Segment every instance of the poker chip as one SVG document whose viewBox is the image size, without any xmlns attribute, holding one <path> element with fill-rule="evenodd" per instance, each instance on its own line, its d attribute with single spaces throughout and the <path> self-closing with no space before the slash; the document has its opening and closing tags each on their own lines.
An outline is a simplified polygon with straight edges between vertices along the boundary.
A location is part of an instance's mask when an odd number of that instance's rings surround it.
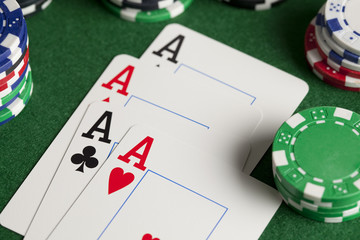
<svg viewBox="0 0 360 240">
<path fill-rule="evenodd" d="M 23 15 L 28 17 L 45 9 L 51 4 L 52 0 L 18 0 L 18 2 L 23 12 Z"/>
<path fill-rule="evenodd" d="M 5 77 L 1 79 L 0 80 L 0 97 L 2 97 L 8 94 L 12 91 L 13 91 L 14 87 L 16 87 L 16 83 L 19 79 L 22 74 L 27 71 L 26 70 L 28 61 L 28 56 L 29 52 L 27 50 L 26 53 L 25 58 L 21 59 L 20 64 L 18 64 L 16 68 Z"/>
<path fill-rule="evenodd" d="M 326 60 L 327 64 L 340 73 L 346 75 L 357 78 L 360 78 L 360 72 L 355 70 L 350 69 L 340 65 L 343 61 L 343 59 L 348 59 L 344 61 L 345 65 L 350 63 L 347 62 L 347 60 L 354 62 L 352 64 L 356 62 L 357 58 L 355 54 L 348 52 L 344 52 L 343 55 L 344 55 L 342 59 L 341 55 L 336 51 L 341 51 L 341 47 L 334 42 L 331 37 L 332 36 L 325 36 L 329 33 L 328 32 L 326 27 L 323 26 L 327 25 L 325 23 L 323 12 L 324 12 L 324 6 L 323 6 L 317 15 L 317 20 L 316 18 L 317 25 L 321 25 L 322 27 L 322 34 L 317 34 L 324 38 L 326 44 L 324 45 L 328 52 L 329 52 L 327 56 L 320 46 L 319 48 L 319 52 L 325 60 Z M 331 43 L 328 46 L 327 48 L 327 43 Z M 329 47 L 331 47 L 330 51 Z"/>
<path fill-rule="evenodd" d="M 278 190 L 281 194 L 287 201 L 291 205 L 301 211 L 309 212 L 311 214 L 318 213 L 323 214 L 327 214 L 327 216 L 336 216 L 338 217 L 343 216 L 347 216 L 353 214 L 359 213 L 360 209 L 360 201 L 351 204 L 338 207 L 333 207 L 328 203 L 321 203 L 318 205 L 311 201 L 304 199 L 299 199 L 288 191 L 281 183 L 278 178 L 278 176 L 275 176 L 274 181 Z"/>
<path fill-rule="evenodd" d="M 0 0 L 0 16 L 3 20 L 3 24 L 0 33 L 0 83 L 0 125 L 4 124 L 19 114 L 25 106 L 31 96 L 33 84 L 29 62 L 29 40 L 26 23 L 20 7 L 15 0 Z M 30 1 L 23 1 L 30 6 L 32 2 Z"/>
<path fill-rule="evenodd" d="M 326 27 L 327 26 L 323 27 L 322 28 L 322 35 L 329 46 L 329 47 L 339 55 L 345 59 L 349 60 L 351 62 L 358 64 L 360 63 L 360 56 L 347 50 L 346 50 L 336 43 L 331 37 Z"/>
<path fill-rule="evenodd" d="M 334 69 L 338 72 L 344 75 L 350 76 L 356 78 L 360 78 L 360 72 L 349 69 L 338 64 L 334 62 L 334 61 L 327 57 L 325 53 L 320 49 L 318 49 L 320 54 L 329 66 Z"/>
<path fill-rule="evenodd" d="M 360 92 L 360 88 L 348 87 L 341 84 L 339 84 L 335 81 L 329 78 L 325 75 L 323 75 L 320 73 L 315 69 L 313 69 L 314 74 L 323 81 L 329 85 L 333 87 L 335 87 L 344 90 L 356 92 Z"/>
<path fill-rule="evenodd" d="M 360 161 L 358 157 L 360 153 L 360 115 L 344 108 L 325 106 L 304 110 L 292 116 L 280 127 L 274 139 L 272 154 L 272 164 L 275 183 L 284 200 L 290 207 L 303 216 L 319 221 L 330 223 L 344 222 L 360 216 L 360 176 L 358 168 Z"/>
<path fill-rule="evenodd" d="M 340 71 L 336 70 L 333 66 L 328 60 L 327 62 L 327 66 L 326 64 L 318 63 L 316 64 L 316 68 L 312 69 L 316 76 L 317 76 L 325 82 L 335 87 L 336 87 L 340 88 L 344 90 L 355 91 L 357 92 L 359 88 L 359 77 L 355 77 L 355 78 L 345 74 Z M 319 54 L 325 59 L 324 53 L 320 50 L 319 49 Z M 319 71 L 315 70 L 318 69 Z"/>
<path fill-rule="evenodd" d="M 27 45 L 26 49 L 22 54 L 18 60 L 10 67 L 5 71 L 0 73 L 0 84 L 1 86 L 2 79 L 6 78 L 9 74 L 11 74 L 15 69 L 19 67 L 19 66 L 24 60 L 24 58 L 29 57 L 29 43 L 27 40 Z"/>
<path fill-rule="evenodd" d="M 26 67 L 26 70 L 15 83 L 14 86 L 15 84 L 13 91 L 12 91 L 8 94 L 0 99 L 0 110 L 1 110 L 5 107 L 19 94 L 20 94 L 22 89 L 25 84 L 28 73 L 28 64 Z"/>
<path fill-rule="evenodd" d="M 4 109 L 0 111 L 0 126 L 8 122 L 20 114 L 20 112 L 24 109 L 28 102 L 32 94 L 33 88 L 32 75 L 30 70 L 26 81 L 26 85 L 24 91 L 8 106 Z"/>
<path fill-rule="evenodd" d="M 309 203 L 302 200 L 298 201 L 299 200 L 294 200 L 292 195 L 287 192 L 287 191 L 282 189 L 281 185 L 278 180 L 277 181 L 275 177 L 275 183 L 278 190 L 282 198 L 287 205 L 295 211 L 299 213 L 305 217 L 318 221 L 328 223 L 339 223 L 354 219 L 360 216 L 359 208 L 360 202 L 339 208 L 330 208 L 320 207 L 314 204 Z"/>
<path fill-rule="evenodd" d="M 319 14 L 318 15 L 316 23 L 316 28 L 317 42 L 319 46 L 320 49 L 332 60 L 336 63 L 349 69 L 356 71 L 360 71 L 360 65 L 356 63 L 350 61 L 339 55 L 333 50 L 331 49 L 325 40 L 322 33 L 322 28 L 325 27 L 324 18 L 322 14 L 321 13 L 323 9 L 321 9 Z"/>
<path fill-rule="evenodd" d="M 7 75 L 8 70 L 18 61 L 26 50 L 27 48 L 27 42 L 28 36 L 24 36 L 26 37 L 22 40 L 23 42 L 21 48 L 19 48 L 12 54 L 2 61 L 0 61 L 0 76 L 3 74 Z"/>
<path fill-rule="evenodd" d="M 17 1 L 21 8 L 22 7 L 26 7 L 32 5 L 37 2 L 41 0 L 17 0 Z"/>
<path fill-rule="evenodd" d="M 351 52 L 356 54 L 360 54 L 360 17 L 358 11 L 360 8 L 360 1 L 352 0 L 328 0 L 325 5 L 324 14 L 325 16 L 326 26 L 331 36 L 337 44 L 341 46 L 345 49 Z"/>
<path fill-rule="evenodd" d="M 309 212 L 305 211 L 299 211 L 297 208 L 290 204 L 287 205 L 294 210 L 294 211 L 307 218 L 317 221 L 327 223 L 339 223 L 348 221 L 359 217 L 360 215 L 359 213 L 350 216 L 342 217 L 327 217 L 326 215 L 316 214 L 309 214 Z M 286 200 L 282 195 L 282 199 L 286 202 Z"/>
<path fill-rule="evenodd" d="M 347 87 L 342 85 L 337 84 L 337 83 L 330 80 L 325 77 L 323 77 L 323 81 L 332 86 L 343 90 L 356 92 L 360 92 L 360 88 Z"/>
<path fill-rule="evenodd" d="M 144 0 L 140 1 L 128 0 L 112 0 L 110 1 L 121 7 L 125 7 L 129 8 L 138 9 L 142 11 L 149 11 L 153 10 L 162 9 L 171 6 L 174 2 L 174 0 Z"/>
<path fill-rule="evenodd" d="M 137 8 L 125 7 L 125 0 L 121 2 L 124 4 L 123 8 L 113 3 L 114 0 L 102 0 L 105 6 L 113 13 L 125 20 L 135 22 L 156 22 L 168 20 L 176 17 L 183 13 L 190 5 L 194 0 L 174 0 L 169 6 L 159 9 L 147 11 L 143 11 L 141 8 Z M 133 1 L 132 4 L 136 4 Z"/>
<path fill-rule="evenodd" d="M 223 0 L 221 1 L 235 7 L 250 9 L 258 11 L 271 9 L 272 7 L 277 5 L 285 1 L 286 0 Z"/>
<path fill-rule="evenodd" d="M 15 0 L 8 0 L 6 1 L 2 0 L 0 3 L 1 12 L 0 16 L 3 23 L 0 29 L 0 62 L 4 60 L 10 56 L 13 52 L 17 50 L 21 42 L 20 39 L 24 32 L 25 26 L 25 21 L 20 7 Z"/>
<path fill-rule="evenodd" d="M 337 71 L 328 65 L 326 59 L 321 55 L 317 45 L 317 41 L 315 31 L 315 18 L 309 25 L 305 35 L 305 46 L 306 58 L 309 64 L 318 77 L 319 77 L 327 83 L 330 82 L 334 82 L 335 84 L 349 88 L 360 88 L 360 78 L 350 77 L 352 76 L 345 75 Z"/>
</svg>

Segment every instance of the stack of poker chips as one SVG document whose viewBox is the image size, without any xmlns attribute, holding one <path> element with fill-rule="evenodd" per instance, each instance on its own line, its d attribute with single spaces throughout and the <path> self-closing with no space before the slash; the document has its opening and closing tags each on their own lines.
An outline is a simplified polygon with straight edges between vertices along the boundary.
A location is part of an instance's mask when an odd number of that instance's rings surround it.
<svg viewBox="0 0 360 240">
<path fill-rule="evenodd" d="M 277 188 L 286 204 L 292 209 L 305 217 L 318 221 L 329 223 L 337 223 L 350 220 L 360 216 L 360 168 L 360 115 L 349 110 L 336 107 L 317 107 L 302 111 L 294 115 L 281 126 L 274 139 L 272 157 L 274 178 Z"/>
<path fill-rule="evenodd" d="M 0 125 L 3 125 L 18 115 L 24 108 L 28 102 L 32 93 L 33 87 L 30 64 L 29 66 L 29 42 L 26 24 L 21 8 L 15 0 L 0 0 L 0 5 L 3 22 L 0 35 L 0 119 Z"/>
<path fill-rule="evenodd" d="M 193 0 L 101 0 L 107 8 L 116 15 L 127 21 L 140 22 L 157 22 L 166 20 L 174 18 L 181 14 L 189 7 Z"/>
<path fill-rule="evenodd" d="M 340 89 L 358 92 L 360 91 L 360 15 L 357 13 L 360 8 L 360 1 L 340 0 L 328 0 L 318 13 L 315 19 L 313 19 L 307 29 L 305 39 L 305 48 L 307 60 L 313 71 L 320 79 L 329 84 Z"/>
<path fill-rule="evenodd" d="M 52 1 L 53 0 L 17 0 L 17 1 L 21 8 L 24 16 L 30 16 L 45 9 L 49 6 Z"/>
<path fill-rule="evenodd" d="M 274 6 L 280 4 L 280 3 L 286 1 L 284 0 L 221 0 L 221 1 L 233 6 L 237 7 L 242 8 L 250 9 L 258 11 L 271 9 Z"/>
</svg>

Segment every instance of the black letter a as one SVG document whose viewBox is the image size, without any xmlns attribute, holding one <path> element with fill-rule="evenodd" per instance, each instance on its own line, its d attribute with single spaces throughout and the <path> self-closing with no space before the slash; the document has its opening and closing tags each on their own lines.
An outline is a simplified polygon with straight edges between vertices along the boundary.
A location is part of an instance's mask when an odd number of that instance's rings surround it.
<svg viewBox="0 0 360 240">
<path fill-rule="evenodd" d="M 174 55 L 170 58 L 168 58 L 168 60 L 176 64 L 177 62 L 176 58 L 178 54 L 184 39 L 184 37 L 183 35 L 179 35 L 171 41 L 158 51 L 153 51 L 153 55 L 154 54 L 158 56 L 162 57 L 162 53 L 163 51 L 167 51 L 173 54 Z M 177 40 L 178 42 L 175 50 L 171 50 L 169 47 L 174 43 L 176 42 Z"/>
<path fill-rule="evenodd" d="M 109 139 L 109 133 L 112 115 L 112 112 L 110 112 L 106 111 L 97 121 L 91 128 L 87 133 L 83 133 L 82 136 L 88 138 L 93 139 L 94 136 L 92 135 L 94 131 L 96 131 L 102 133 L 103 133 L 103 138 L 100 137 L 99 140 L 105 143 L 109 143 L 112 141 Z M 106 120 L 106 124 L 105 129 L 102 129 L 98 127 L 104 120 L 105 118 Z"/>
</svg>

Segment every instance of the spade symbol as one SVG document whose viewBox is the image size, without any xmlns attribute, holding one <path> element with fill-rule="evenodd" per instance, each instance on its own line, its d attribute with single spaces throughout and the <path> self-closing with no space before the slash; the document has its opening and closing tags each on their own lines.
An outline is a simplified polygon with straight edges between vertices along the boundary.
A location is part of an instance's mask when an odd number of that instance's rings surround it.
<svg viewBox="0 0 360 240">
<path fill-rule="evenodd" d="M 96 149 L 95 148 L 91 146 L 88 146 L 83 149 L 82 154 L 78 153 L 74 154 L 71 158 L 71 162 L 75 164 L 80 164 L 79 168 L 76 169 L 76 171 L 84 172 L 84 165 L 89 168 L 94 168 L 98 165 L 98 161 L 95 157 L 91 157 L 96 153 Z"/>
</svg>

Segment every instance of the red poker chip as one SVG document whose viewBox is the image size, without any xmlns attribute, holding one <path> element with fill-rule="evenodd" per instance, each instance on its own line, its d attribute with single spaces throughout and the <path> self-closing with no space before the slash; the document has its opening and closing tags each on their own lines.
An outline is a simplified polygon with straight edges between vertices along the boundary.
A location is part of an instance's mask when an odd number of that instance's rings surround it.
<svg viewBox="0 0 360 240">
<path fill-rule="evenodd" d="M 0 79 L 0 95 L 5 91 L 6 91 L 10 89 L 11 91 L 11 86 L 22 74 L 26 68 L 27 62 L 28 64 L 29 54 L 29 50 L 28 48 L 24 57 L 21 61 L 22 63 L 19 64 L 20 70 L 18 67 L 13 70 L 15 71 L 13 71 L 6 76 L 4 78 Z"/>
<path fill-rule="evenodd" d="M 356 92 L 360 92 L 360 88 L 356 88 L 348 87 L 341 85 L 338 84 L 333 82 L 334 81 L 329 80 L 325 78 L 324 77 L 323 81 L 328 84 L 334 87 L 344 90 Z"/>
<path fill-rule="evenodd" d="M 332 80 L 327 78 L 326 77 L 322 75 L 314 69 L 313 70 L 314 74 L 321 80 L 331 86 L 344 90 L 356 92 L 360 92 L 360 88 L 356 88 L 348 87 L 338 84 Z M 309 62 L 308 64 L 311 69 L 312 67 Z"/>
<path fill-rule="evenodd" d="M 320 54 L 328 66 L 329 66 L 333 69 L 340 73 L 340 74 L 355 78 L 359 78 L 360 80 L 360 72 L 349 69 L 342 66 L 336 63 L 330 59 L 328 57 L 322 50 L 319 46 L 318 44 L 317 46 L 318 50 Z"/>
<path fill-rule="evenodd" d="M 309 25 L 306 31 L 305 38 L 305 52 L 307 60 L 312 69 L 322 75 L 324 79 L 328 82 L 330 81 L 337 85 L 347 87 L 343 90 L 350 90 L 346 88 L 360 88 L 360 78 L 356 78 L 340 73 L 328 65 L 325 58 L 320 52 L 318 48 L 315 33 L 315 19 L 313 19 Z"/>
<path fill-rule="evenodd" d="M 316 70 L 323 75 L 328 79 L 340 85 L 348 87 L 356 88 L 360 87 L 360 78 L 356 78 L 349 76 L 343 74 L 337 71 L 333 68 L 327 64 L 327 62 L 323 60 L 321 63 L 315 63 L 316 67 Z M 322 57 L 322 52 L 318 49 L 319 52 Z"/>
</svg>

